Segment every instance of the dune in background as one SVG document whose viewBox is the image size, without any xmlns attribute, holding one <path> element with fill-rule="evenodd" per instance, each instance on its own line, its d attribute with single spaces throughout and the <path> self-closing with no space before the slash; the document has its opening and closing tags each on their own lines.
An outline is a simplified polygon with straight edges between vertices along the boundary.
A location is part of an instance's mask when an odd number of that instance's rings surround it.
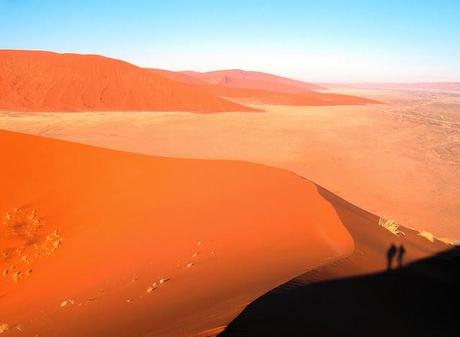
<svg viewBox="0 0 460 337">
<path fill-rule="evenodd" d="M 244 105 L 259 104 L 287 105 L 298 106 L 326 106 L 376 104 L 380 102 L 373 99 L 336 93 L 318 92 L 313 89 L 324 89 L 324 88 L 305 82 L 299 81 L 264 73 L 250 71 L 234 70 L 226 70 L 203 73 L 190 71 L 180 72 L 176 72 L 164 70 L 150 69 L 153 73 L 158 73 L 173 80 L 197 86 L 201 90 L 205 90 L 213 95 L 225 98 Z"/>
<path fill-rule="evenodd" d="M 299 274 L 349 254 L 353 249 L 353 241 L 333 207 L 321 194 L 315 185 L 287 171 L 243 162 L 172 159 L 121 152 L 40 137 L 0 131 L 0 151 L 4 159 L 0 168 L 0 210 L 1 222 L 0 251 L 0 308 L 2 329 L 8 329 L 5 335 L 46 336 L 207 336 L 216 334 L 251 301 L 265 292 Z"/>
<path fill-rule="evenodd" d="M 0 110 L 7 111 L 41 112 L 96 111 L 186 111 L 207 113 L 239 111 L 246 112 L 258 110 L 242 104 L 250 103 L 305 105 L 340 105 L 378 103 L 373 100 L 357 97 L 317 92 L 312 90 L 320 88 L 312 84 L 257 72 L 225 71 L 208 73 L 174 72 L 157 69 L 144 69 L 123 61 L 97 55 L 63 54 L 41 51 L 0 50 Z M 216 76 L 223 76 L 223 80 L 219 81 Z"/>
<path fill-rule="evenodd" d="M 35 112 L 34 111 L 182 111 L 207 112 L 238 111 L 254 111 L 254 109 L 217 97 L 197 87 L 175 81 L 125 62 L 97 55 L 63 54 L 39 51 L 0 50 L 0 110 Z"/>
<path fill-rule="evenodd" d="M 172 80 L 179 82 L 195 85 L 205 85 L 208 83 L 207 82 L 196 77 L 192 76 L 189 75 L 183 72 L 175 71 L 171 71 L 162 69 L 152 68 L 146 68 L 148 71 L 159 74 Z"/>
<path fill-rule="evenodd" d="M 303 93 L 306 91 L 311 91 L 317 89 L 325 89 L 322 86 L 315 84 L 261 72 L 253 71 L 246 71 L 238 69 L 232 69 L 228 70 L 221 70 L 205 72 L 187 71 L 179 72 L 209 84 L 218 85 L 228 87 L 249 89 L 264 90 L 282 93 Z"/>
</svg>

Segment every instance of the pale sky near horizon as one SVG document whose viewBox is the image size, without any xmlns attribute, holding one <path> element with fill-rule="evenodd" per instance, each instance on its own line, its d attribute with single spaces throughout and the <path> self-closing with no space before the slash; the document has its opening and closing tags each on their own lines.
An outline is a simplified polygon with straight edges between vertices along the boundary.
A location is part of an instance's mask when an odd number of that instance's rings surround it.
<svg viewBox="0 0 460 337">
<path fill-rule="evenodd" d="M 264 71 L 314 82 L 382 82 L 460 81 L 460 0 L 369 0 L 279 1 L 235 0 L 231 1 L 203 0 L 190 1 L 82 0 L 0 0 L 0 49 L 31 49 L 98 54 L 121 59 L 141 66 L 177 70 L 194 70 L 239 69 Z"/>
</svg>

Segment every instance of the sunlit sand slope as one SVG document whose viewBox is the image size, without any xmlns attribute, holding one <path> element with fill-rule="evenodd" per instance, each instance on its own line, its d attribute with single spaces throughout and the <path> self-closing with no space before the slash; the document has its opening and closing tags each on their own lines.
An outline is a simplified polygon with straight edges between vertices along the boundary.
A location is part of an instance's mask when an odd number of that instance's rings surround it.
<svg viewBox="0 0 460 337">
<path fill-rule="evenodd" d="M 187 336 L 215 334 L 250 302 L 265 292 L 301 273 L 351 253 L 353 241 L 333 207 L 318 191 L 315 185 L 287 171 L 244 162 L 173 159 L 140 155 L 104 149 L 58 140 L 1 131 L 0 200 L 0 268 L 0 323 L 6 336 Z"/>
</svg>

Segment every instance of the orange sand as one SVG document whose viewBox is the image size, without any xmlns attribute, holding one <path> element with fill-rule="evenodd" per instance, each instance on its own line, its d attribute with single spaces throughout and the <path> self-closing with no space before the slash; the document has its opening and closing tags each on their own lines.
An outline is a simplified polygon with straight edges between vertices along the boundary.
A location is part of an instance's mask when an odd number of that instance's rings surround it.
<svg viewBox="0 0 460 337">
<path fill-rule="evenodd" d="M 0 50 L 0 110 L 29 111 L 125 111 L 129 110 L 215 112 L 230 111 L 253 111 L 253 109 L 217 97 L 196 87 L 170 80 L 159 74 L 143 69 L 122 61 L 95 55 L 61 54 L 39 51 Z"/>
<path fill-rule="evenodd" d="M 406 252 L 403 259 L 403 267 L 416 260 L 430 257 L 435 254 L 453 248 L 437 240 L 432 242 L 420 236 L 414 231 L 404 227 L 399 228 L 400 234 L 396 235 L 379 224 L 379 218 L 318 187 L 320 194 L 330 201 L 354 239 L 355 247 L 353 254 L 347 257 L 310 271 L 269 292 L 247 307 L 219 336 L 298 336 L 317 335 L 319 330 L 322 336 L 338 336 L 348 327 L 346 335 L 367 336 L 372 335 L 376 325 L 371 326 L 364 335 L 362 326 L 368 322 L 355 322 L 356 317 L 374 318 L 375 322 L 383 323 L 388 335 L 388 331 L 398 331 L 408 325 L 406 315 L 421 315 L 420 311 L 425 309 L 440 312 L 439 308 L 433 308 L 438 302 L 430 300 L 430 295 L 439 296 L 428 293 L 434 289 L 432 282 L 420 291 L 420 285 L 426 278 L 441 281 L 434 288 L 440 290 L 446 301 L 452 297 L 457 289 L 455 283 L 455 262 L 442 257 L 438 262 L 441 266 L 422 266 L 403 291 L 398 290 L 399 285 L 408 281 L 398 273 L 405 273 L 406 267 L 391 273 L 382 273 L 387 267 L 386 252 L 391 244 L 404 245 Z M 368 280 L 360 283 L 354 288 L 341 288 L 340 283 L 367 277 L 396 277 L 393 281 L 386 279 L 381 287 Z M 435 330 L 447 322 L 452 323 L 443 316 L 453 309 L 443 308 L 441 318 L 431 314 L 427 318 L 436 321 Z M 440 267 L 447 267 L 450 262 L 454 272 L 447 281 L 448 273 Z M 327 284 L 331 285 L 323 291 L 318 288 Z M 405 316 L 398 322 L 398 311 Z M 341 296 L 340 289 L 344 290 L 348 297 Z M 398 263 L 396 258 L 392 268 L 397 269 Z M 304 292 L 310 287 L 317 287 L 310 292 Z M 370 299 L 366 304 L 363 298 Z M 332 283 L 323 283 L 329 279 Z M 344 324 L 343 315 L 347 317 Z M 380 337 L 386 334 L 377 333 Z M 412 291 L 412 295 L 406 296 Z"/>
<path fill-rule="evenodd" d="M 334 210 L 313 184 L 287 171 L 244 162 L 173 159 L 126 153 L 40 137 L 0 131 L 0 151 L 3 160 L 0 168 L 1 270 L 4 275 L 0 277 L 0 324 L 8 324 L 7 336 L 146 336 L 195 336 L 216 333 L 253 299 L 276 286 L 305 271 L 351 253 L 354 243 Z"/>
<path fill-rule="evenodd" d="M 331 202 L 342 221 L 351 234 L 354 240 L 355 248 L 353 254 L 337 262 L 307 273 L 297 280 L 319 281 L 366 274 L 373 272 L 380 272 L 386 270 L 386 252 L 392 243 L 398 246 L 402 243 L 406 250 L 403 262 L 407 263 L 431 256 L 438 252 L 450 249 L 450 245 L 436 239 L 432 242 L 419 235 L 418 231 L 402 226 L 399 227 L 400 234 L 396 235 L 381 225 L 382 223 L 379 217 L 373 214 L 363 210 L 322 188 L 318 187 L 321 195 Z"/>
</svg>

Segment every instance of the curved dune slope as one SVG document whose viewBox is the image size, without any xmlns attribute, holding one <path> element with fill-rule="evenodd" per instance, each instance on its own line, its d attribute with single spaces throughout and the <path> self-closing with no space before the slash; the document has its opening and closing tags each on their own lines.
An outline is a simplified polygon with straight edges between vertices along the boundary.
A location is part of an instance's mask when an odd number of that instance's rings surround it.
<svg viewBox="0 0 460 337">
<path fill-rule="evenodd" d="M 456 276 L 454 284 L 451 275 L 445 280 L 445 271 L 424 262 L 432 260 L 434 255 L 453 248 L 437 239 L 432 242 L 415 231 L 404 227 L 399 228 L 401 232 L 399 236 L 392 233 L 382 226 L 378 217 L 353 205 L 325 190 L 318 187 L 320 194 L 329 200 L 354 239 L 355 245 L 354 252 L 349 256 L 308 272 L 269 292 L 252 303 L 218 336 L 225 337 L 242 336 L 267 337 L 284 335 L 295 336 L 305 336 L 310 335 L 332 337 L 345 335 L 362 336 L 387 336 L 396 331 L 402 331 L 408 336 L 419 336 L 426 329 L 431 329 L 429 335 L 435 335 L 444 324 L 449 324 L 448 329 L 440 335 L 447 336 L 456 336 L 455 332 L 449 331 L 453 325 L 458 327 L 457 318 L 450 314 L 455 301 L 448 307 L 446 301 L 457 293 L 459 279 L 458 262 L 454 265 Z M 404 245 L 406 252 L 403 259 L 403 268 L 386 273 L 387 263 L 387 250 L 392 243 L 398 245 Z M 420 263 L 421 267 L 412 272 L 410 263 L 429 258 Z M 446 266 L 445 260 L 434 257 L 440 267 Z M 398 266 L 396 257 L 392 267 Z M 422 330 L 415 328 L 419 325 L 425 326 Z M 376 330 L 378 323 L 383 325 Z M 443 308 L 437 307 L 442 302 Z"/>
<path fill-rule="evenodd" d="M 0 131 L 0 151 L 2 158 L 0 169 L 0 268 L 0 324 L 6 331 L 5 336 L 121 336 L 209 336 L 217 333 L 251 301 L 270 289 L 305 271 L 350 253 L 353 248 L 352 239 L 333 208 L 311 183 L 287 171 L 244 162 L 173 159 L 126 153 L 40 137 Z"/>
<path fill-rule="evenodd" d="M 300 93 L 316 89 L 321 89 L 321 87 L 314 84 L 270 74 L 261 72 L 251 71 L 247 71 L 236 69 L 229 70 L 222 70 L 207 72 L 186 71 L 182 73 L 203 81 L 209 84 L 220 85 L 228 87 L 251 89 L 256 89 L 287 93 Z"/>
<path fill-rule="evenodd" d="M 174 81 L 158 74 L 122 61 L 95 55 L 59 54 L 50 52 L 34 51 L 0 50 L 0 110 L 25 111 L 124 111 L 128 110 L 216 112 L 227 111 L 253 111 L 251 109 L 215 96 L 198 88 Z"/>
</svg>

